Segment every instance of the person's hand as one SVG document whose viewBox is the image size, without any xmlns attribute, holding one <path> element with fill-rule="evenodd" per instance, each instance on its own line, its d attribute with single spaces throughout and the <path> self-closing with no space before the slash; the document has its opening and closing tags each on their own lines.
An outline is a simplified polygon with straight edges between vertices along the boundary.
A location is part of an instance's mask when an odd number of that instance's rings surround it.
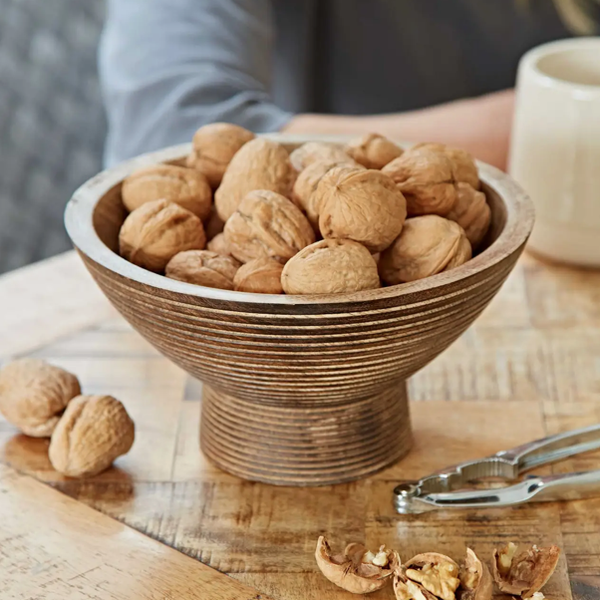
<svg viewBox="0 0 600 600">
<path fill-rule="evenodd" d="M 288 133 L 319 134 L 360 134 L 373 131 L 396 140 L 411 142 L 438 142 L 462 148 L 472 153 L 476 158 L 503 169 L 506 167 L 514 103 L 514 93 L 511 89 L 475 98 L 462 100 L 421 110 L 395 114 L 363 116 L 315 115 L 309 114 L 295 116 L 283 130 Z"/>
</svg>

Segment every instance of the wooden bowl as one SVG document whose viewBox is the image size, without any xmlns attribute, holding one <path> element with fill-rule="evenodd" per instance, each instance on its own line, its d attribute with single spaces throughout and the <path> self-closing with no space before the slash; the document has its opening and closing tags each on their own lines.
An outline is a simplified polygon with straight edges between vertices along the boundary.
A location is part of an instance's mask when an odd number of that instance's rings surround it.
<svg viewBox="0 0 600 600">
<path fill-rule="evenodd" d="M 405 380 L 429 362 L 459 337 L 492 299 L 515 264 L 533 227 L 534 212 L 529 198 L 507 175 L 488 165 L 480 164 L 481 179 L 492 211 L 492 224 L 480 254 L 459 268 L 412 283 L 349 294 L 319 296 L 295 296 L 242 293 L 186 284 L 139 268 L 118 256 L 118 231 L 126 215 L 120 196 L 121 181 L 134 169 L 162 162 L 177 163 L 190 152 L 189 144 L 142 156 L 95 176 L 76 191 L 66 210 L 66 228 L 75 246 L 100 288 L 135 329 L 168 358 L 204 383 L 200 439 L 203 452 L 221 468 L 243 478 L 284 485 L 313 485 L 330 484 L 365 477 L 395 462 L 409 450 L 412 441 Z M 286 136 L 270 136 L 293 148 L 298 141 Z"/>
</svg>

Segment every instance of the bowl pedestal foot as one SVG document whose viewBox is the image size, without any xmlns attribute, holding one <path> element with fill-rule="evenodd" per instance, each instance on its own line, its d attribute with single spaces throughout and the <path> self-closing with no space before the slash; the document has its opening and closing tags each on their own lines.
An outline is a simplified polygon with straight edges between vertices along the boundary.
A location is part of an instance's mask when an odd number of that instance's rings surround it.
<svg viewBox="0 0 600 600">
<path fill-rule="evenodd" d="M 406 382 L 400 382 L 389 388 L 370 397 L 332 405 L 318 405 L 287 401 L 275 406 L 232 396 L 204 385 L 200 434 L 201 448 L 205 455 L 220 468 L 241 478 L 279 485 L 308 486 L 333 484 L 364 478 L 394 463 L 408 452 L 412 442 L 407 397 Z"/>
</svg>

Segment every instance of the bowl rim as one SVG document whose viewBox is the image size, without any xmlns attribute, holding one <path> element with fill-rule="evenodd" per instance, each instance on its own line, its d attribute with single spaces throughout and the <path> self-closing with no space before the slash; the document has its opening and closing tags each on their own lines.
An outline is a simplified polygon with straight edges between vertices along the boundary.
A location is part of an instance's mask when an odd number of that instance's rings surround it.
<svg viewBox="0 0 600 600">
<path fill-rule="evenodd" d="M 74 246 L 90 259 L 107 269 L 125 278 L 150 287 L 178 294 L 215 300 L 242 303 L 296 305 L 354 303 L 376 300 L 397 299 L 417 293 L 436 290 L 492 268 L 517 250 L 526 242 L 534 224 L 534 209 L 531 200 L 522 188 L 507 174 L 490 165 L 477 161 L 481 181 L 496 192 L 506 206 L 507 218 L 504 228 L 498 237 L 489 247 L 466 263 L 454 269 L 412 282 L 352 293 L 311 295 L 262 294 L 225 290 L 182 282 L 144 269 L 131 263 L 114 252 L 100 239 L 93 225 L 93 216 L 98 201 L 109 191 L 134 170 L 163 162 L 178 160 L 190 153 L 192 143 L 187 143 L 144 154 L 101 172 L 87 181 L 76 190 L 66 206 L 65 215 L 65 227 Z M 335 136 L 264 134 L 264 136 L 284 144 L 299 144 L 308 141 L 326 141 L 345 142 L 355 136 Z M 398 142 L 404 148 L 412 144 Z"/>
</svg>

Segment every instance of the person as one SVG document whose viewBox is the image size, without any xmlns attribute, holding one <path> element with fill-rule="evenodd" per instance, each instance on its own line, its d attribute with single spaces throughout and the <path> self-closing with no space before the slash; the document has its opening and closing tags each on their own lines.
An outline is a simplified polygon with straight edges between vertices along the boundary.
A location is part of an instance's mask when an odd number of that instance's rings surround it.
<svg viewBox="0 0 600 600">
<path fill-rule="evenodd" d="M 547 41 L 571 35 L 573 30 L 591 32 L 595 23 L 578 0 L 228 0 L 110 0 L 99 52 L 99 69 L 109 127 L 104 160 L 109 165 L 144 152 L 190 141 L 196 129 L 209 122 L 224 121 L 238 124 L 257 132 L 283 131 L 292 134 L 358 134 L 373 131 L 397 140 L 439 142 L 466 148 L 478 158 L 503 168 L 506 162 L 513 107 L 513 87 L 518 60 L 527 49 Z"/>
</svg>

